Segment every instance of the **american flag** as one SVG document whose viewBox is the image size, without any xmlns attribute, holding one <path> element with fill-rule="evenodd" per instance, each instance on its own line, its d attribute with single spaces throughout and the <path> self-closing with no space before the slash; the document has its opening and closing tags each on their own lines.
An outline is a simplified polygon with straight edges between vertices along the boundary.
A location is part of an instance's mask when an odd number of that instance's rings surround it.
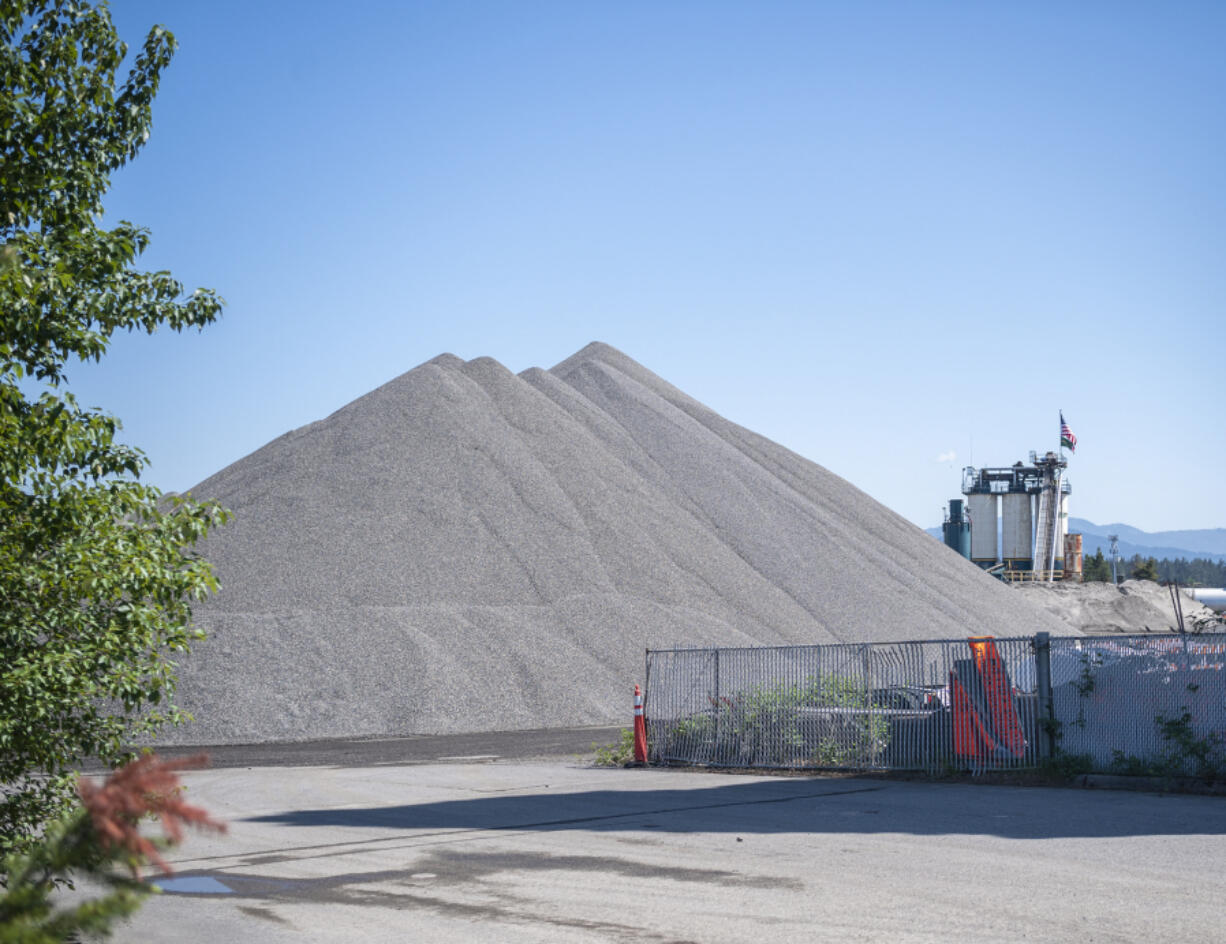
<svg viewBox="0 0 1226 944">
<path fill-rule="evenodd" d="M 1060 415 L 1060 436 L 1062 448 L 1068 448 L 1070 452 L 1075 452 L 1077 439 L 1065 421 L 1061 410 Z"/>
</svg>

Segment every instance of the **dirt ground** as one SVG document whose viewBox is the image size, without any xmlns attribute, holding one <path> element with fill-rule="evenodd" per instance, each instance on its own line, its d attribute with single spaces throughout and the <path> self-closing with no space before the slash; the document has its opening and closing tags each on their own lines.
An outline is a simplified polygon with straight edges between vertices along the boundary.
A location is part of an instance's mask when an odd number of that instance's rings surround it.
<svg viewBox="0 0 1226 944">
<path fill-rule="evenodd" d="M 1159 632 L 1178 631 L 1178 621 L 1168 588 L 1151 581 L 1127 580 L 1117 586 L 1102 582 L 1081 583 L 1017 584 L 1015 589 L 1078 631 L 1091 634 Z M 1180 596 L 1185 631 L 1193 631 L 1196 621 L 1213 617 L 1212 611 L 1198 602 L 1185 591 L 1181 591 Z"/>
</svg>

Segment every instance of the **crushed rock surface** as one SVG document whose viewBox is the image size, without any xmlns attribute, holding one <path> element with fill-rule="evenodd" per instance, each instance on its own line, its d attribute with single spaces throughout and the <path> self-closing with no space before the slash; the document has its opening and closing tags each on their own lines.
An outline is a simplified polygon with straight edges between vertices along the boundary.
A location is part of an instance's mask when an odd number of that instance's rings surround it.
<svg viewBox="0 0 1226 944">
<path fill-rule="evenodd" d="M 196 497 L 218 499 L 235 517 L 200 549 L 215 566 L 223 589 L 195 611 L 209 637 L 182 660 L 178 702 L 198 720 L 163 736 L 162 743 L 251 743 L 369 735 L 434 734 L 629 723 L 632 685 L 643 680 L 645 647 L 805 644 L 1068 632 L 1051 607 L 1005 586 L 829 470 L 723 418 L 608 345 L 594 343 L 552 368 L 513 373 L 489 357 L 466 362 L 448 353 L 422 364 L 323 419 L 274 440 L 190 490 Z"/>
<path fill-rule="evenodd" d="M 1065 633 L 1071 630 L 1088 634 L 1170 632 L 1178 630 L 1178 623 L 1168 588 L 1152 581 L 1126 580 L 1117 586 L 1102 582 L 1073 583 L 1069 582 L 1016 584 L 1014 589 L 1066 624 Z M 1213 611 L 1199 603 L 1185 590 L 1180 590 L 1185 629 L 1191 631 L 1194 620 L 1213 617 Z"/>
</svg>

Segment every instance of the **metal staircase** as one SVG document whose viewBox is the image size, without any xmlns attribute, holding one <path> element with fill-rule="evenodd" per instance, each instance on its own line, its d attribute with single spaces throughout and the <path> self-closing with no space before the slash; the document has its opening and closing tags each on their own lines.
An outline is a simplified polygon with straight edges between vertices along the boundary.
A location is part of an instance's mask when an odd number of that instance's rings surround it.
<svg viewBox="0 0 1226 944">
<path fill-rule="evenodd" d="M 1053 542 L 1057 539 L 1061 499 L 1061 486 L 1059 473 L 1054 478 L 1046 480 L 1039 494 L 1039 504 L 1036 524 L 1034 568 L 1036 578 L 1046 582 L 1053 582 L 1054 557 L 1063 556 Z"/>
</svg>

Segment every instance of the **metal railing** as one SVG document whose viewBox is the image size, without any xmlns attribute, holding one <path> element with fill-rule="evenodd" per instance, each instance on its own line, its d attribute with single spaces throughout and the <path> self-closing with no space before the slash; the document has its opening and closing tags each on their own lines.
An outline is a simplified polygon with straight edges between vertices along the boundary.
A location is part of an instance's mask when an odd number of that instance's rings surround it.
<svg viewBox="0 0 1226 944">
<path fill-rule="evenodd" d="M 1040 583 L 1063 582 L 1067 575 L 1065 571 L 1060 569 L 1054 570 L 1024 570 L 1004 569 L 1000 574 L 1001 579 L 1009 583 Z"/>
<path fill-rule="evenodd" d="M 853 645 L 648 650 L 646 708 L 650 758 L 653 763 L 774 768 L 977 770 L 1032 767 L 1058 752 L 1090 755 L 1098 768 L 1168 764 L 1180 738 L 1195 751 L 1226 733 L 1226 635 L 1050 638 L 1041 633 L 1034 638 L 945 640 Z"/>
</svg>

